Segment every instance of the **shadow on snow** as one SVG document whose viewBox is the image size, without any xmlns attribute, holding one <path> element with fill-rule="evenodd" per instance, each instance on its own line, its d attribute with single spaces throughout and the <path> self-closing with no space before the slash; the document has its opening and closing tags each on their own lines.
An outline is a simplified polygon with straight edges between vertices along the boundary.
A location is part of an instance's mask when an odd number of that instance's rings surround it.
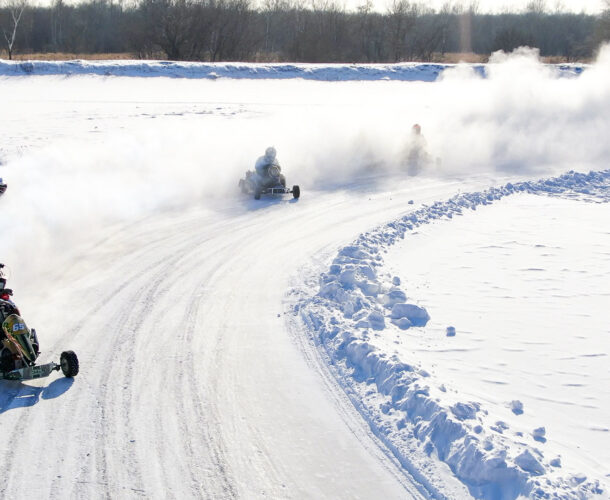
<svg viewBox="0 0 610 500">
<path fill-rule="evenodd" d="M 45 387 L 39 387 L 27 385 L 19 381 L 0 381 L 0 414 L 9 410 L 33 406 L 38 403 L 40 399 L 54 399 L 64 394 L 70 389 L 74 382 L 73 378 L 62 377 L 53 381 Z"/>
<path fill-rule="evenodd" d="M 248 211 L 253 211 L 263 209 L 272 206 L 281 204 L 292 203 L 297 203 L 299 200 L 291 197 L 287 199 L 287 195 L 263 195 L 260 200 L 256 200 L 249 196 L 244 196 L 241 201 L 242 206 Z"/>
</svg>

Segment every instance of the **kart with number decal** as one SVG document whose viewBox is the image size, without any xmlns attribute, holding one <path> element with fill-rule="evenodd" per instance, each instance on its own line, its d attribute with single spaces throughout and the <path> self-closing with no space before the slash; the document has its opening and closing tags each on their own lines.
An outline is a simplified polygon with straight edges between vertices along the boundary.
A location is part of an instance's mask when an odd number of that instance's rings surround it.
<svg viewBox="0 0 610 500">
<path fill-rule="evenodd" d="M 75 377 L 79 371 L 79 363 L 76 354 L 72 351 L 65 351 L 61 353 L 59 363 L 51 362 L 44 364 L 36 364 L 40 353 L 38 337 L 35 329 L 28 328 L 17 307 L 10 299 L 13 291 L 5 287 L 6 281 L 2 272 L 3 264 L 0 265 L 0 379 L 15 380 L 24 380 L 35 379 L 49 376 L 52 372 L 61 370 L 66 377 Z"/>
</svg>

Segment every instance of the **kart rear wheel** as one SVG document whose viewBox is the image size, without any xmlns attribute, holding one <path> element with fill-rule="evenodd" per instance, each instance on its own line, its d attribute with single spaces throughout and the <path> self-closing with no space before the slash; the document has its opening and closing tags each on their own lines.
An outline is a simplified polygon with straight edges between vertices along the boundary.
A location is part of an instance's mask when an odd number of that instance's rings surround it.
<svg viewBox="0 0 610 500">
<path fill-rule="evenodd" d="M 300 197 L 300 188 L 298 185 L 294 185 L 292 190 L 293 196 L 296 200 L 297 199 Z"/>
<path fill-rule="evenodd" d="M 79 363 L 78 359 L 76 355 L 73 351 L 65 351 L 61 353 L 60 360 L 60 365 L 64 376 L 72 378 L 78 374 L 79 370 Z"/>
<path fill-rule="evenodd" d="M 5 373 L 11 371 L 15 369 L 15 363 L 14 358 L 12 354 L 8 348 L 0 348 L 0 372 Z"/>
</svg>

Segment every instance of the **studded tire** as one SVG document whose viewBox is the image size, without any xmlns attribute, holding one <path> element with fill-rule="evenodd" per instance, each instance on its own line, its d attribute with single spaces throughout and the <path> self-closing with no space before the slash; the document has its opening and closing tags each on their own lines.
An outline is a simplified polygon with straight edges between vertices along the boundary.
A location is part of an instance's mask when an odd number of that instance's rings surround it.
<svg viewBox="0 0 610 500">
<path fill-rule="evenodd" d="M 72 378 L 78 374 L 79 370 L 79 362 L 76 354 L 72 351 L 65 351 L 61 353 L 60 360 L 60 366 L 64 376 Z"/>
</svg>

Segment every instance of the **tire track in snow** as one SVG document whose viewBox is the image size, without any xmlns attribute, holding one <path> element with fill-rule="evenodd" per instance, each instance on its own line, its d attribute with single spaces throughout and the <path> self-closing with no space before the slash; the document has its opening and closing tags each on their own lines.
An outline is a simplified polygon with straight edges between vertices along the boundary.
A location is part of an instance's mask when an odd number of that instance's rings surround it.
<svg viewBox="0 0 610 500">
<path fill-rule="evenodd" d="M 192 422 L 205 422 L 197 435 L 203 437 L 203 442 L 195 443 L 192 438 L 185 441 L 185 452 L 190 463 L 189 474 L 195 496 L 222 498 L 236 498 L 237 494 L 226 458 L 226 451 L 222 440 L 220 418 L 213 406 L 207 401 L 197 383 L 198 379 L 196 357 L 192 344 L 196 333 L 205 334 L 205 331 L 197 330 L 197 320 L 207 287 L 205 283 L 219 271 L 222 265 L 202 252 L 202 256 L 196 256 L 201 245 L 208 242 L 208 238 L 198 243 L 191 254 L 195 254 L 196 260 L 188 265 L 182 263 L 183 273 L 174 272 L 176 287 L 195 269 L 205 267 L 206 272 L 193 288 L 186 305 L 185 314 L 175 339 L 182 343 L 178 351 L 184 354 L 184 359 L 176 365 L 178 369 L 173 384 L 174 390 L 177 395 L 178 413 L 181 417 L 179 426 L 185 436 L 192 435 Z M 211 462 L 205 473 L 207 484 L 197 478 L 202 468 L 200 455 L 203 450 L 209 451 Z M 228 246 L 219 250 L 218 255 L 224 255 L 230 248 Z"/>
<path fill-rule="evenodd" d="M 286 270 L 342 238 L 350 237 L 364 225 L 386 217 L 367 204 L 354 213 L 353 197 L 339 202 L 331 195 L 323 195 L 322 202 L 252 204 L 215 213 L 196 211 L 196 216 L 175 214 L 129 226 L 115 234 L 116 240 L 98 254 L 93 250 L 74 273 L 104 269 L 104 277 L 83 278 L 73 292 L 90 283 L 76 319 L 53 342 L 63 348 L 69 339 L 81 357 L 83 370 L 69 391 L 52 406 L 46 403 L 22 414 L 43 433 L 45 448 L 56 444 L 45 425 L 49 421 L 68 438 L 64 463 L 42 460 L 45 470 L 34 477 L 46 497 L 57 498 L 69 490 L 74 498 L 158 495 L 163 491 L 208 498 L 227 498 L 269 495 L 284 498 L 368 491 L 405 492 L 404 483 L 398 489 L 392 464 L 379 464 L 379 451 L 354 429 L 345 432 L 341 409 L 329 394 L 320 395 L 318 383 L 302 368 L 298 352 L 278 315 L 287 281 Z M 17 468 L 7 494 L 17 490 L 26 478 Z M 319 402 L 330 412 L 319 421 Z M 21 457 L 31 456 L 31 448 L 20 446 Z M 123 466 L 139 477 L 132 481 Z"/>
<path fill-rule="evenodd" d="M 190 231 L 186 231 L 187 236 L 180 236 L 178 244 L 171 244 L 171 234 L 167 241 L 162 241 L 163 247 L 172 248 L 172 258 L 164 257 L 158 261 L 159 269 L 154 273 L 152 283 L 149 281 L 150 273 L 146 273 L 146 283 L 133 295 L 136 300 L 142 295 L 145 297 L 140 302 L 140 311 L 131 320 L 127 329 L 131 342 L 122 341 L 122 345 L 126 346 L 135 345 L 137 336 L 146 337 L 147 332 L 140 332 L 145 319 L 152 319 L 152 324 L 163 325 L 163 317 L 156 318 L 154 305 L 163 299 L 173 284 L 178 283 L 179 279 L 176 275 L 175 270 L 180 261 L 184 260 L 185 256 L 197 250 L 193 243 L 191 234 L 196 227 L 194 224 Z M 125 386 L 131 388 L 135 358 L 138 354 L 137 350 L 127 347 L 128 355 L 124 357 L 119 356 L 121 363 L 129 367 L 123 375 Z M 183 364 L 179 358 L 172 366 L 166 366 L 166 359 L 159 369 L 163 370 L 174 379 L 176 385 L 184 384 L 185 378 L 181 368 Z M 124 393 L 122 408 L 124 408 L 124 420 L 129 423 L 129 414 L 133 411 L 132 404 L 132 398 L 131 389 Z M 192 446 L 192 438 L 189 434 L 185 419 L 185 411 L 178 411 L 177 416 L 184 433 L 186 446 Z M 157 469 L 165 476 L 164 484 L 168 486 L 172 484 L 168 475 L 173 467 L 161 467 Z M 162 421 L 156 419 L 154 424 L 157 428 L 156 437 L 163 437 L 165 433 Z M 171 447 L 171 443 L 163 449 L 163 439 L 157 443 L 157 456 L 163 456 L 163 451 Z M 187 469 L 192 478 L 195 462 L 191 455 L 190 463 Z M 197 397 L 196 391 L 190 391 L 189 398 Z M 128 442 L 130 436 L 124 431 L 124 442 Z M 129 461 L 138 466 L 137 459 L 133 458 Z M 209 423 L 202 418 L 201 422 L 207 427 Z M 198 410 L 198 415 L 203 417 L 204 411 Z M 212 441 L 208 438 L 207 445 Z M 218 468 L 222 470 L 222 463 Z M 208 492 L 214 497 L 214 493 Z"/>
<path fill-rule="evenodd" d="M 115 482 L 108 473 L 111 462 L 108 453 L 117 449 L 109 438 L 118 429 L 122 430 L 123 443 L 128 443 L 132 431 L 129 416 L 133 396 L 132 392 L 133 366 L 135 354 L 132 348 L 133 338 L 150 310 L 151 299 L 161 284 L 163 274 L 171 265 L 165 264 L 155 274 L 154 280 L 141 286 L 134 292 L 127 291 L 131 300 L 125 301 L 130 307 L 123 308 L 117 317 L 112 317 L 104 324 L 103 331 L 112 333 L 111 337 L 105 339 L 106 351 L 103 356 L 102 369 L 102 376 L 99 382 L 96 400 L 100 402 L 100 417 L 95 460 L 95 470 L 103 475 L 101 483 L 105 485 L 107 497 L 111 498 L 121 493 L 113 490 L 109 483 Z M 144 493 L 141 470 L 133 451 L 128 448 L 129 460 L 121 465 L 127 466 L 127 474 L 131 483 L 135 485 L 131 488 L 132 492 Z M 117 400 L 113 397 L 112 388 L 119 385 L 124 388 L 120 398 L 124 403 L 117 406 Z M 112 415 L 116 406 L 122 409 L 122 418 L 118 419 Z M 121 379 L 116 381 L 116 371 L 122 374 Z M 60 492 L 52 491 L 54 497 L 59 496 Z M 154 267 L 158 267 L 164 261 L 160 260 Z M 114 423 L 120 419 L 119 425 Z M 82 482 L 87 482 L 83 477 Z M 136 277 L 135 272 L 132 279 Z M 143 296 L 143 300 L 138 299 Z"/>
<path fill-rule="evenodd" d="M 327 357 L 323 358 L 315 340 L 304 331 L 297 318 L 292 312 L 295 302 L 295 298 L 287 297 L 287 307 L 285 313 L 287 317 L 287 326 L 294 341 L 304 357 L 307 363 L 322 379 L 329 395 L 333 400 L 338 412 L 351 432 L 372 455 L 382 454 L 394 467 L 386 466 L 387 470 L 395 476 L 412 498 L 439 498 L 439 492 L 431 490 L 427 485 L 419 481 L 404 468 L 382 441 L 378 439 L 358 412 L 351 410 L 352 406 L 356 406 L 354 399 L 341 387 L 337 384 L 335 376 L 330 369 L 331 359 Z M 303 284 L 294 282 L 296 286 Z M 375 447 L 371 446 L 374 442 Z"/>
<path fill-rule="evenodd" d="M 108 346 L 102 365 L 104 374 L 99 385 L 97 398 L 101 416 L 100 423 L 103 430 L 99 432 L 98 441 L 104 441 L 103 445 L 97 447 L 97 465 L 94 469 L 105 474 L 108 469 L 108 449 L 113 450 L 106 436 L 115 428 L 108 417 L 106 407 L 113 407 L 116 402 L 109 393 L 108 389 L 119 383 L 111 379 L 114 372 L 119 370 L 122 374 L 122 386 L 130 389 L 133 381 L 133 371 L 135 352 L 130 346 L 137 335 L 145 318 L 150 314 L 152 305 L 164 279 L 175 262 L 164 257 L 158 260 L 152 267 L 159 268 L 154 275 L 152 282 L 148 281 L 134 292 L 126 291 L 130 298 L 123 301 L 131 306 L 123 309 L 118 317 L 111 316 L 101 330 L 114 333 L 114 337 L 106 339 L 103 345 Z M 122 421 L 127 425 L 122 426 L 124 442 L 128 443 L 133 430 L 129 424 L 129 415 L 133 397 L 132 390 L 123 390 L 120 396 L 124 402 L 120 407 L 124 409 Z M 126 288 L 126 284 L 136 283 L 139 276 L 143 274 L 141 269 L 137 268 L 117 289 L 112 291 L 107 299 L 120 293 Z M 141 483 L 140 465 L 132 452 L 128 461 L 130 476 L 134 477 Z M 144 493 L 144 488 L 140 486 L 132 488 L 134 493 Z M 109 479 L 103 476 L 101 480 L 94 483 L 108 485 Z M 76 484 L 85 484 L 92 483 L 85 476 Z M 99 314 L 101 307 L 97 306 L 90 312 Z M 115 324 L 126 325 L 122 328 L 115 328 Z M 186 245 L 190 238 L 182 238 Z M 111 491 L 107 490 L 107 496 L 111 496 Z M 121 361 L 115 363 L 115 358 Z M 136 304 L 139 308 L 131 307 Z"/>
</svg>

